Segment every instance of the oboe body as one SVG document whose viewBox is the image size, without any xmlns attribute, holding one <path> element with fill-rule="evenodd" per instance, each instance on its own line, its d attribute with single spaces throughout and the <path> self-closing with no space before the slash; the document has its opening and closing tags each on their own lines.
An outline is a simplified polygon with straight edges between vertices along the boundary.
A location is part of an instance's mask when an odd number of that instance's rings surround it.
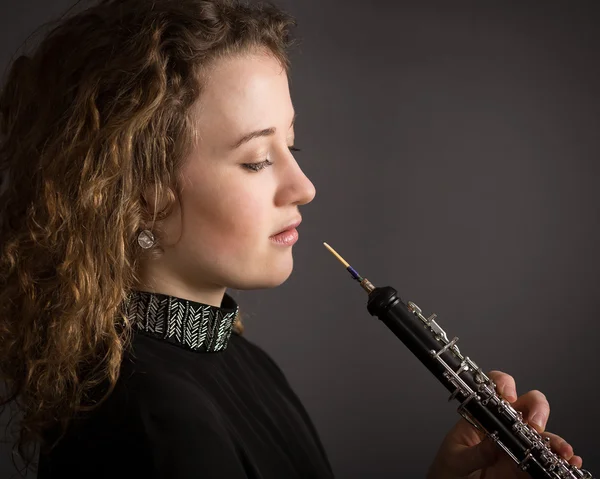
<svg viewBox="0 0 600 479">
<path fill-rule="evenodd" d="M 457 346 L 458 338 L 448 339 L 447 334 L 436 321 L 436 314 L 426 318 L 417 305 L 409 301 L 405 305 L 396 290 L 390 287 L 374 287 L 367 279 L 362 277 L 330 247 L 325 244 L 347 269 L 369 295 L 367 305 L 370 314 L 379 318 L 451 393 L 449 400 L 456 400 L 460 403 L 457 410 L 466 420 L 496 443 L 520 468 L 536 479 L 595 479 L 589 472 L 571 465 L 551 450 L 548 438 L 544 438 L 533 428 L 524 422 L 522 414 L 497 394 L 494 382 L 468 357 L 463 355 Z"/>
</svg>

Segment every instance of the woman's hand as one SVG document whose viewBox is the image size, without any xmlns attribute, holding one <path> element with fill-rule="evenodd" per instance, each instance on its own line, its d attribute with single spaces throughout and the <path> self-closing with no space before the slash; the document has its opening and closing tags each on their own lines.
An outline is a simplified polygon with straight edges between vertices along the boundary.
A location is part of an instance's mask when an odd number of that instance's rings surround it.
<svg viewBox="0 0 600 479">
<path fill-rule="evenodd" d="M 462 417 L 444 439 L 427 475 L 427 479 L 457 479 L 461 478 L 476 479 L 526 479 L 531 477 L 520 469 L 508 455 L 465 420 Z M 550 411 L 549 403 L 541 392 L 533 390 L 517 398 L 515 379 L 511 375 L 498 371 L 491 371 L 488 375 L 496 384 L 497 392 L 515 409 L 523 413 L 523 420 L 536 429 L 542 436 L 550 438 L 550 446 L 553 451 L 571 464 L 581 468 L 583 462 L 581 457 L 574 455 L 573 448 L 563 439 L 555 434 L 544 432 Z"/>
</svg>

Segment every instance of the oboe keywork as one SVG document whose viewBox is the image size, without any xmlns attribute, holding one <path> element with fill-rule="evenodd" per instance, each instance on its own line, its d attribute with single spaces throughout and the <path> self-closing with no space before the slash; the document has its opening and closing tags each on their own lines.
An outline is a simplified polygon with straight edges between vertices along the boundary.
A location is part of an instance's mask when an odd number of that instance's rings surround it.
<svg viewBox="0 0 600 479">
<path fill-rule="evenodd" d="M 337 253 L 328 244 L 324 244 L 368 294 L 367 309 L 371 315 L 378 317 L 410 350 L 451 393 L 450 400 L 456 400 L 460 403 L 457 410 L 466 420 L 496 443 L 520 468 L 535 479 L 594 479 L 590 472 L 571 465 L 551 450 L 548 438 L 544 438 L 534 429 L 523 421 L 523 415 L 497 394 L 495 384 L 476 363 L 460 352 L 457 345 L 458 337 L 449 340 L 446 333 L 436 321 L 436 314 L 425 317 L 419 307 L 411 301 L 404 304 L 394 287 L 376 287 L 368 280 L 360 275 Z"/>
</svg>

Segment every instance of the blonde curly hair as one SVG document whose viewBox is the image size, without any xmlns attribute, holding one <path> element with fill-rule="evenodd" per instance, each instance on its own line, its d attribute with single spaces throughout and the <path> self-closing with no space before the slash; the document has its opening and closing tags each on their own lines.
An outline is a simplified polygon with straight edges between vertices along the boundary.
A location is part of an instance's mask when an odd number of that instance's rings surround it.
<svg viewBox="0 0 600 479">
<path fill-rule="evenodd" d="M 22 414 L 12 452 L 24 460 L 26 469 L 35 459 L 35 442 L 40 441 L 44 452 L 56 444 L 44 444 L 44 430 L 59 425 L 62 437 L 74 413 L 94 409 L 108 397 L 118 380 L 122 356 L 131 339 L 132 326 L 124 313 L 123 302 L 138 282 L 138 266 L 148 252 L 139 247 L 136 240 L 141 229 L 168 216 L 179 193 L 178 173 L 195 137 L 190 107 L 201 96 L 204 71 L 218 58 L 265 48 L 289 71 L 288 49 L 292 42 L 289 31 L 294 19 L 271 4 L 248 5 L 234 0 L 103 0 L 84 10 L 55 21 L 34 52 L 20 55 L 11 65 L 0 92 L 0 206 L 0 373 L 6 387 L 0 402 L 2 409 L 14 401 Z M 161 212 L 152 211 L 143 194 L 150 188 L 167 203 Z M 240 335 L 243 327 L 238 320 L 233 330 Z M 160 247 L 150 250 L 159 255 Z M 156 234 L 160 246 L 160 229 Z"/>
</svg>

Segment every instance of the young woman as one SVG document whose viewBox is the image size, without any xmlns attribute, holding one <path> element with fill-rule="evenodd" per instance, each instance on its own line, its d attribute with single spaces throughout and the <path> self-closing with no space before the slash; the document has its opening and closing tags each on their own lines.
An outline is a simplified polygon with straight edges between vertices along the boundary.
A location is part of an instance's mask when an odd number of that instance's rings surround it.
<svg viewBox="0 0 600 479">
<path fill-rule="evenodd" d="M 21 457 L 34 461 L 30 446 L 40 441 L 39 478 L 289 478 L 328 478 L 334 475 L 314 426 L 277 364 L 260 348 L 243 337 L 238 306 L 225 289 L 271 288 L 284 282 L 293 270 L 292 249 L 300 216 L 299 207 L 313 200 L 315 188 L 294 160 L 294 108 L 288 89 L 290 17 L 271 5 L 246 5 L 228 0 L 106 0 L 57 24 L 32 55 L 19 57 L 12 66 L 0 97 L 0 167 L 6 178 L 0 234 L 0 366 L 7 388 L 6 402 L 16 399 L 23 413 L 16 445 Z M 485 441 L 462 419 L 445 439 L 429 471 L 429 478 L 527 478 L 492 444 Z M 550 410 L 542 392 L 532 391 L 517 398 L 514 379 L 505 373 L 491 372 L 500 392 L 542 432 Z M 548 433 L 553 447 L 574 465 L 583 463 L 563 439 Z"/>
</svg>

